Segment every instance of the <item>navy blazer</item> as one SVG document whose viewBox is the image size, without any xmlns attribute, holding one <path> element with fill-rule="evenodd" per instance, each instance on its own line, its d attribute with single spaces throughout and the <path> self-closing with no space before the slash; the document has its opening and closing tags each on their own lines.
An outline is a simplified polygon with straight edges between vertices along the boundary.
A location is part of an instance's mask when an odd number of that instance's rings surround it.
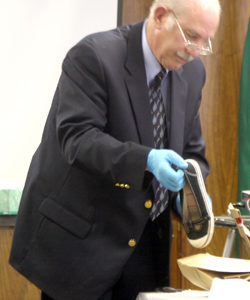
<svg viewBox="0 0 250 300">
<path fill-rule="evenodd" d="M 152 198 L 151 180 L 152 175 L 145 172 L 146 162 L 148 153 L 153 146 L 153 132 L 141 41 L 142 22 L 105 32 L 93 34 L 84 38 L 68 52 L 62 66 L 62 73 L 54 97 L 40 144 L 32 159 L 22 197 L 16 224 L 10 259 L 12 266 L 43 290 L 56 299 L 87 300 L 97 299 L 110 287 L 115 283 L 141 235 L 149 217 L 150 205 L 145 205 L 146 201 Z M 205 71 L 201 61 L 197 58 L 176 71 L 169 72 L 168 146 L 184 157 L 196 159 L 200 165 L 205 178 L 209 170 L 205 155 L 205 146 L 201 133 L 199 110 L 201 98 L 201 92 L 205 79 Z M 162 246 L 166 249 L 160 263 L 159 277 L 163 284 L 168 282 L 171 229 L 169 208 L 158 219 L 162 233 Z"/>
</svg>

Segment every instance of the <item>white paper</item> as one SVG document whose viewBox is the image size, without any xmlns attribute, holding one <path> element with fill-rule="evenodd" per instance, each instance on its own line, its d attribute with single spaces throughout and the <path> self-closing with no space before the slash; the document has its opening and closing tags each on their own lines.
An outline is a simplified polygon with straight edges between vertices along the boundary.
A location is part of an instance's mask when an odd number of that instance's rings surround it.
<svg viewBox="0 0 250 300">
<path fill-rule="evenodd" d="M 231 258 L 214 256 L 207 253 L 201 253 L 195 255 L 178 259 L 178 263 L 179 262 L 186 265 L 186 266 L 195 267 L 202 269 L 216 272 L 231 273 L 249 273 L 250 271 L 250 260 L 241 259 L 237 258 Z"/>
<path fill-rule="evenodd" d="M 242 279 L 223 279 L 215 278 L 213 281 L 209 295 L 208 300 L 220 300 L 224 299 L 229 300 L 234 300 L 238 299 L 243 300 L 249 300 L 250 298 L 250 282 Z"/>
<path fill-rule="evenodd" d="M 185 290 L 181 292 L 164 293 L 162 292 L 152 292 L 140 293 L 136 299 L 137 300 L 208 300 L 208 298 L 209 292 L 207 291 L 187 290 Z"/>
</svg>

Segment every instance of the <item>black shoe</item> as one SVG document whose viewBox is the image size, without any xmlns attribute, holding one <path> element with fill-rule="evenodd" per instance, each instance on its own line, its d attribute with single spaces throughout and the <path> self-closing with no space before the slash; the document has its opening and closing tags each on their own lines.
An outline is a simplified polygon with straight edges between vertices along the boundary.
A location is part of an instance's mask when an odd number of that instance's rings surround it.
<svg viewBox="0 0 250 300">
<path fill-rule="evenodd" d="M 213 236 L 214 228 L 214 216 L 212 211 L 212 207 L 211 201 L 208 196 L 206 190 L 201 171 L 199 165 L 195 160 L 191 159 L 187 159 L 186 161 L 188 164 L 188 168 L 184 170 L 185 175 L 186 179 L 186 183 L 183 189 L 182 210 L 182 218 L 185 231 L 189 242 L 193 247 L 198 248 L 203 248 L 207 246 L 210 242 Z"/>
</svg>

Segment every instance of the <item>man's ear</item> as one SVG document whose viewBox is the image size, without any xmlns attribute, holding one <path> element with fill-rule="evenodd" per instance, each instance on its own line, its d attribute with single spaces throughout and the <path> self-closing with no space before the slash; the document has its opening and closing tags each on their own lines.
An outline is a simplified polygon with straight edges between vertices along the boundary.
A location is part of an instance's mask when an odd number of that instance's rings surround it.
<svg viewBox="0 0 250 300">
<path fill-rule="evenodd" d="M 170 12 L 170 11 L 167 7 L 163 6 L 160 6 L 156 7 L 156 8 L 154 12 L 154 21 L 157 29 L 160 29 L 163 23 L 165 23 L 165 21 Z"/>
</svg>

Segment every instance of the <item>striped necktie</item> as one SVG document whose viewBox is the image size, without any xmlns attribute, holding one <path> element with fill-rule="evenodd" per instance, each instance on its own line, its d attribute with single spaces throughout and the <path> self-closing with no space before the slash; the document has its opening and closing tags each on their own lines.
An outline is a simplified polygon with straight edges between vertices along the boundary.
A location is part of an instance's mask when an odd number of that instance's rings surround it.
<svg viewBox="0 0 250 300">
<path fill-rule="evenodd" d="M 162 69 L 155 77 L 150 84 L 149 89 L 149 97 L 153 126 L 154 146 L 158 149 L 164 148 L 166 141 L 166 114 L 163 102 L 161 91 L 161 83 L 166 71 L 165 69 Z M 165 209 L 167 205 L 168 201 L 168 194 L 167 189 L 162 186 L 156 179 L 153 183 L 154 189 L 155 199 L 150 215 L 151 219 L 153 220 L 161 214 Z"/>
</svg>

